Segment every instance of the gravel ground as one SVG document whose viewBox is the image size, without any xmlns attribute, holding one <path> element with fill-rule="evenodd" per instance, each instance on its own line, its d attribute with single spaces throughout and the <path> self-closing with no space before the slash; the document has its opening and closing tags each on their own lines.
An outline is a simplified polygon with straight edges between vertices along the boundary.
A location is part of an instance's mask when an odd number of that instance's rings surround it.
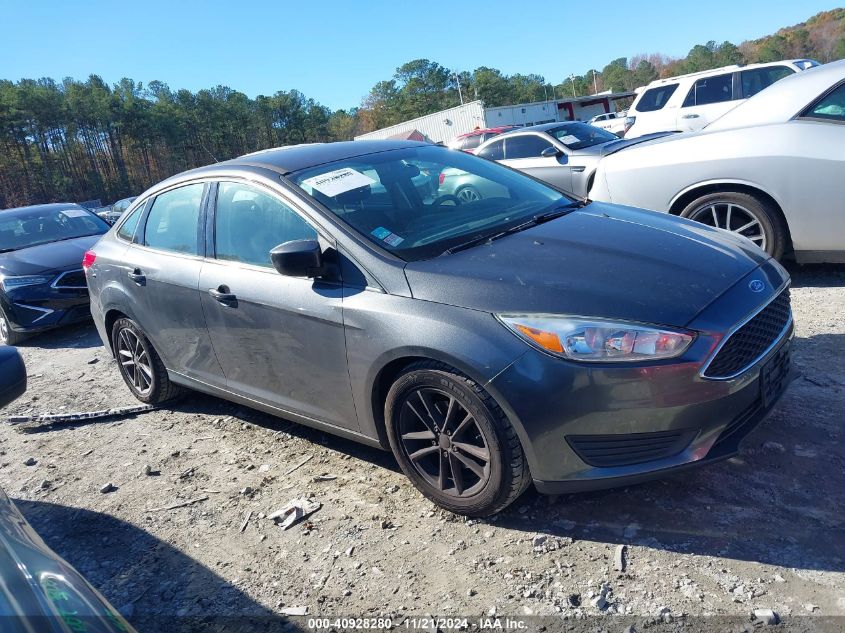
<svg viewBox="0 0 845 633">
<path fill-rule="evenodd" d="M 531 491 L 492 521 L 472 521 L 441 511 L 415 491 L 388 454 L 206 396 L 191 395 L 172 407 L 117 421 L 93 421 L 62 425 L 0 426 L 0 483 L 47 542 L 79 570 L 142 631 L 232 629 L 221 619 L 191 620 L 191 616 L 272 616 L 303 606 L 309 615 L 366 616 L 391 615 L 395 624 L 410 615 L 485 617 L 556 615 L 583 622 L 600 613 L 638 615 L 640 628 L 667 622 L 689 625 L 702 615 L 737 616 L 729 622 L 760 626 L 750 615 L 754 609 L 771 608 L 788 622 L 827 623 L 835 630 L 845 630 L 845 611 L 845 436 L 845 267 L 793 268 L 793 299 L 797 331 L 793 358 L 804 376 L 794 382 L 773 414 L 746 441 L 742 454 L 731 460 L 645 485 L 590 494 L 545 497 Z M 22 347 L 30 377 L 28 393 L 4 410 L 5 415 L 83 411 L 135 403 L 91 325 L 37 336 Z M 268 515 L 301 496 L 321 503 L 320 510 L 287 531 L 277 527 Z M 625 570 L 614 569 L 618 546 L 625 546 Z M 145 616 L 160 616 L 156 624 L 145 628 Z M 609 630 L 623 630 L 621 615 Z M 186 501 L 196 502 L 174 509 L 161 508 Z M 117 490 L 100 492 L 110 482 Z"/>
</svg>

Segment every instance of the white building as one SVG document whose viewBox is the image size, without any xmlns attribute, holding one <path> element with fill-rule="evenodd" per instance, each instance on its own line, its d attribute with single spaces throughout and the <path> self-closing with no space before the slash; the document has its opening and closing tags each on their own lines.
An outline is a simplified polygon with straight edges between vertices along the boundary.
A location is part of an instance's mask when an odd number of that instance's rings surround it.
<svg viewBox="0 0 845 633">
<path fill-rule="evenodd" d="M 369 139 L 385 139 L 418 131 L 434 142 L 444 142 L 477 129 L 505 126 L 525 126 L 557 121 L 587 120 L 598 114 L 615 111 L 614 101 L 634 96 L 633 92 L 618 93 L 604 93 L 582 97 L 568 98 L 498 107 L 484 108 L 482 102 L 478 100 L 358 136 L 354 140 Z"/>
</svg>

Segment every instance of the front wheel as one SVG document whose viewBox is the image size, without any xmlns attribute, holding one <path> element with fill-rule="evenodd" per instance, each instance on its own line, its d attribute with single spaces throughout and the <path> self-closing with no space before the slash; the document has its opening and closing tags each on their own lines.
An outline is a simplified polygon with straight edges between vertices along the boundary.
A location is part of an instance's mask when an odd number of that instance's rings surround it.
<svg viewBox="0 0 845 633">
<path fill-rule="evenodd" d="M 707 225 L 737 233 L 749 239 L 763 250 L 776 259 L 780 259 L 787 249 L 788 239 L 786 226 L 779 212 L 768 201 L 749 194 L 736 192 L 718 192 L 703 196 L 692 202 L 680 212 L 681 216 Z"/>
<path fill-rule="evenodd" d="M 424 495 L 447 510 L 469 516 L 488 516 L 504 509 L 523 493 L 531 481 L 524 453 L 516 433 L 504 413 L 491 397 L 472 380 L 437 362 L 423 361 L 410 366 L 394 383 L 387 396 L 385 415 L 391 448 L 403 472 Z"/>
<path fill-rule="evenodd" d="M 9 321 L 4 312 L 0 308 L 0 344 L 15 346 L 27 338 L 27 335 L 14 331 L 11 327 Z"/>
<path fill-rule="evenodd" d="M 182 394 L 183 389 L 170 381 L 164 364 L 149 340 L 135 322 L 127 318 L 120 318 L 115 321 L 112 330 L 112 340 L 115 356 L 123 379 L 137 399 L 148 404 L 156 404 L 171 400 Z"/>
</svg>

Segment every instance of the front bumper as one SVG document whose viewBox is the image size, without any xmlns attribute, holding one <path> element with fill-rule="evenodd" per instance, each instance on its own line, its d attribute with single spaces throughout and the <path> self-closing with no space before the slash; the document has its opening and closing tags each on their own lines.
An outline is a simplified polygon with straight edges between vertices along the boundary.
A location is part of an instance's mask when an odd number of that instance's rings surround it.
<svg viewBox="0 0 845 633">
<path fill-rule="evenodd" d="M 35 333 L 90 319 L 89 297 L 87 288 L 54 288 L 49 283 L 13 289 L 5 292 L 0 292 L 0 303 L 12 330 L 23 333 Z"/>
<path fill-rule="evenodd" d="M 705 310 L 688 327 L 700 333 L 690 349 L 674 361 L 632 365 L 573 363 L 532 349 L 494 378 L 487 387 L 513 422 L 522 443 L 536 487 L 543 493 L 564 493 L 630 485 L 729 457 L 738 452 L 741 441 L 766 417 L 796 374 L 789 359 L 794 326 L 790 323 L 774 345 L 741 374 L 730 379 L 711 379 L 701 376 L 702 366 L 716 347 L 727 323 L 740 323 L 749 312 L 758 310 L 761 304 L 742 282 Z M 774 298 L 789 279 L 776 268 L 764 266 L 755 276 L 766 275 Z"/>
</svg>

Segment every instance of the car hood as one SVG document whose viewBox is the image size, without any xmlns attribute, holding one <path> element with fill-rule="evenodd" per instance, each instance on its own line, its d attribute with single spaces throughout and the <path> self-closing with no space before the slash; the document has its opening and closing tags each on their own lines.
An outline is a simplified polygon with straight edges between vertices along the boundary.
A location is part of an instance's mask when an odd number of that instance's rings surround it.
<svg viewBox="0 0 845 633">
<path fill-rule="evenodd" d="M 667 132 L 656 132 L 629 139 L 624 139 L 614 140 L 582 149 L 570 152 L 581 156 L 590 156 L 601 157 L 606 156 L 635 145 L 648 141 L 674 135 L 673 133 Z"/>
<path fill-rule="evenodd" d="M 557 219 L 495 241 L 434 259 L 408 263 L 405 269 L 413 297 L 494 313 L 545 313 L 605 317 L 676 326 L 686 326 L 705 307 L 770 257 L 750 242 L 733 234 L 665 214 L 594 202 L 584 208 Z"/>
<path fill-rule="evenodd" d="M 102 236 L 99 234 L 43 244 L 5 253 L 0 253 L 0 274 L 7 275 L 20 275 L 37 274 L 45 271 L 81 268 L 81 263 L 85 252 L 93 246 Z"/>
<path fill-rule="evenodd" d="M 77 619 L 85 624 L 85 630 L 94 633 L 135 633 L 135 629 L 124 620 L 103 597 L 66 562 L 49 549 L 2 490 L 0 490 L 0 576 L 3 580 L 3 587 L 0 591 L 0 616 L 2 616 L 4 633 L 30 633 L 37 630 L 52 633 L 73 633 Z M 62 613 L 76 615 L 68 622 L 61 617 Z"/>
</svg>

